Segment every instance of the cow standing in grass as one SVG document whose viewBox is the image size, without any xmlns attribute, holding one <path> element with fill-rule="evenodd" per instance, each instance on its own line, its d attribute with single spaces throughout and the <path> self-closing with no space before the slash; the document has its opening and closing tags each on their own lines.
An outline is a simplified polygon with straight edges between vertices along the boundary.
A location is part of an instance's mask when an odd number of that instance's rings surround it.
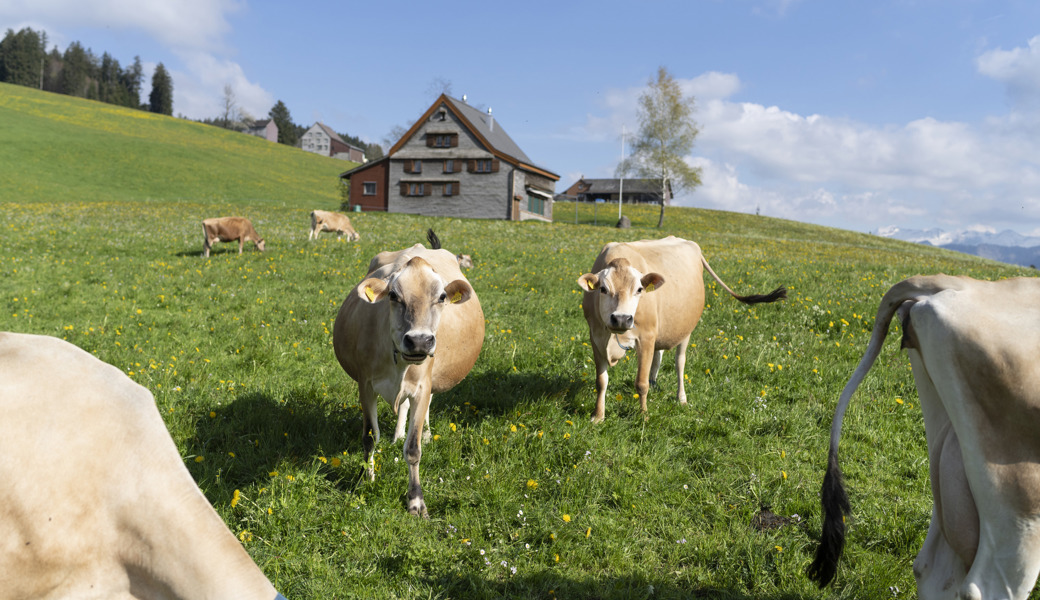
<svg viewBox="0 0 1040 600">
<path fill-rule="evenodd" d="M 195 484 L 157 409 L 152 395 L 117 369 L 59 338 L 0 332 L 0 600 L 92 598 L 277 600 L 281 598 Z"/>
<path fill-rule="evenodd" d="M 360 234 L 356 231 L 347 215 L 323 210 L 315 210 L 310 213 L 311 222 L 311 226 L 308 239 L 317 239 L 322 231 L 337 232 L 337 239 L 341 239 L 346 235 L 348 241 L 356 241 L 360 240 Z"/>
<path fill-rule="evenodd" d="M 374 480 L 374 448 L 379 439 L 377 412 L 377 394 L 390 402 L 398 418 L 394 441 L 404 434 L 409 421 L 403 453 L 409 468 L 407 507 L 411 514 L 428 516 L 419 476 L 423 427 L 428 415 L 432 394 L 446 391 L 460 382 L 471 370 L 481 350 L 484 334 L 484 317 L 477 295 L 460 270 L 456 257 L 447 250 L 429 250 L 417 244 L 405 250 L 381 253 L 372 260 L 368 276 L 347 294 L 334 323 L 333 342 L 336 357 L 347 374 L 357 382 L 363 415 L 362 437 L 368 477 Z"/>
<path fill-rule="evenodd" d="M 204 236 L 203 257 L 209 257 L 212 244 L 219 242 L 238 242 L 238 255 L 242 254 L 244 241 L 252 241 L 260 252 L 264 252 L 265 246 L 264 239 L 259 236 L 249 219 L 242 217 L 222 217 L 203 220 Z"/>
<path fill-rule="evenodd" d="M 704 310 L 704 289 L 702 265 L 727 292 L 746 304 L 774 302 L 787 296 L 783 285 L 767 295 L 738 296 L 713 271 L 695 242 L 670 236 L 665 239 L 606 244 L 596 259 L 592 271 L 578 278 L 578 285 L 584 290 L 582 308 L 590 330 L 590 339 L 597 371 L 597 398 L 593 422 L 604 421 L 609 367 L 613 366 L 632 348 L 638 353 L 636 387 L 642 411 L 646 415 L 648 388 L 655 384 L 664 350 L 676 349 L 677 399 L 685 405 L 684 370 L 689 339 Z"/>
<path fill-rule="evenodd" d="M 1040 571 L 1040 370 L 1040 279 L 1022 278 L 992 282 L 942 275 L 909 278 L 893 286 L 882 298 L 867 350 L 840 396 L 831 425 L 828 465 L 822 488 L 823 530 L 816 556 L 807 573 L 822 587 L 833 581 L 845 543 L 846 517 L 851 511 L 837 454 L 844 414 L 854 394 L 882 350 L 893 317 L 899 316 L 903 327 L 903 347 L 907 350 L 923 414 L 933 505 L 928 533 L 913 565 L 919 599 L 1025 600 L 1033 589 Z"/>
</svg>

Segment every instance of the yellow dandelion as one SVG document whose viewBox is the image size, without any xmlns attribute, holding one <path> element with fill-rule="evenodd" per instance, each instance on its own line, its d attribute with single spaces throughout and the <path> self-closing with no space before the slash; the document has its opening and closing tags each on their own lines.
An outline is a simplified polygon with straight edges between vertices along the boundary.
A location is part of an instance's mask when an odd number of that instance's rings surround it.
<svg viewBox="0 0 1040 600">
<path fill-rule="evenodd" d="M 588 528 L 587 528 L 585 536 L 587 538 L 589 538 L 591 534 L 591 527 L 590 527 Z"/>
<path fill-rule="evenodd" d="M 527 487 L 531 489 L 535 489 L 538 487 L 538 483 L 534 480 L 530 478 L 527 482 Z"/>
<path fill-rule="evenodd" d="M 515 432 L 517 431 L 517 427 L 514 425 L 510 425 L 510 432 Z"/>
<path fill-rule="evenodd" d="M 562 516 L 562 520 L 565 522 L 570 522 L 571 520 L 571 518 L 569 514 L 563 514 Z"/>
<path fill-rule="evenodd" d="M 453 433 L 457 431 L 457 427 L 455 423 L 449 423 L 449 427 Z"/>
<path fill-rule="evenodd" d="M 901 405 L 905 403 L 904 402 L 901 398 L 896 398 L 896 403 Z"/>
<path fill-rule="evenodd" d="M 236 489 L 237 490 L 234 490 L 233 496 L 231 502 L 231 506 L 234 507 L 239 503 L 241 495 L 240 490 Z"/>
<path fill-rule="evenodd" d="M 341 461 L 338 457 L 333 457 L 330 462 L 333 467 L 338 467 L 341 465 Z"/>
<path fill-rule="evenodd" d="M 198 455 L 200 456 L 196 456 L 194 460 L 196 463 L 200 463 L 204 461 L 204 456 Z"/>
</svg>

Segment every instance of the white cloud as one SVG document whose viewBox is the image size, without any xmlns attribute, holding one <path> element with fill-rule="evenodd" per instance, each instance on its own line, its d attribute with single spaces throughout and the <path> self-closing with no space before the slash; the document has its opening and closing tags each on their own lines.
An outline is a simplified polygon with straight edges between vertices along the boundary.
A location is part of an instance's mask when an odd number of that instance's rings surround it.
<svg viewBox="0 0 1040 600">
<path fill-rule="evenodd" d="M 249 81 L 239 64 L 204 52 L 191 52 L 180 55 L 186 71 L 175 71 L 170 74 L 174 80 L 175 111 L 193 118 L 219 116 L 223 113 L 224 85 L 230 85 L 234 93 L 236 104 L 255 118 L 265 118 L 268 112 L 275 102 L 272 95 L 256 83 Z"/>
<path fill-rule="evenodd" d="M 1001 82 L 1006 86 L 1009 97 L 1018 105 L 1027 105 L 1035 107 L 1040 105 L 1040 35 L 1029 40 L 1027 47 L 1020 47 L 1009 50 L 995 49 L 989 50 L 981 54 L 975 62 L 980 73 Z"/>
</svg>

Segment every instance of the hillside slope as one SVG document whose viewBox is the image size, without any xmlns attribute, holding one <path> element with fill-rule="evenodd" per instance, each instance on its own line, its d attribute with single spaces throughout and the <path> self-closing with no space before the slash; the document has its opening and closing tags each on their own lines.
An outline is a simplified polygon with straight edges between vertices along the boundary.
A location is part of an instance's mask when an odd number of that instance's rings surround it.
<svg viewBox="0 0 1040 600">
<path fill-rule="evenodd" d="M 340 202 L 336 175 L 356 165 L 266 141 L 256 137 L 175 118 L 8 84 L 0 84 L 0 165 L 0 200 L 23 202 L 56 201 L 180 201 L 261 204 L 333 208 Z"/>
</svg>

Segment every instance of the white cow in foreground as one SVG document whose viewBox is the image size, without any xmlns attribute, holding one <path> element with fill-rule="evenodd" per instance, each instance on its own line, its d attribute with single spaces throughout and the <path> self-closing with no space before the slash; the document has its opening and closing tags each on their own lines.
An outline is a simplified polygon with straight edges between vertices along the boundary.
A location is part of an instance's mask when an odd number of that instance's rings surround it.
<svg viewBox="0 0 1040 600">
<path fill-rule="evenodd" d="M 151 394 L 117 369 L 59 338 L 0 332 L 0 600 L 117 599 L 277 600 L 281 598 L 196 486 L 160 416 Z"/>
<path fill-rule="evenodd" d="M 647 395 L 650 385 L 655 384 L 664 350 L 675 349 L 675 367 L 678 380 L 677 399 L 685 405 L 684 370 L 689 339 L 704 310 L 704 289 L 702 265 L 725 290 L 742 302 L 749 304 L 774 301 L 787 297 L 783 285 L 767 295 L 738 296 L 714 273 L 695 242 L 670 236 L 665 239 L 606 244 L 597 257 L 591 270 L 577 279 L 583 291 L 582 309 L 590 330 L 590 339 L 597 371 L 597 398 L 593 422 L 604 421 L 609 367 L 614 366 L 629 349 L 635 349 L 638 357 L 636 388 L 643 413 L 647 413 Z"/>
<path fill-rule="evenodd" d="M 337 232 L 337 239 L 341 239 L 346 235 L 348 241 L 356 241 L 360 240 L 360 234 L 356 231 L 347 215 L 339 213 L 321 210 L 315 210 L 310 213 L 311 226 L 308 238 L 309 240 L 318 238 L 322 231 Z"/>
<path fill-rule="evenodd" d="M 868 348 L 841 395 L 832 424 L 827 470 L 821 494 L 824 512 L 822 540 L 808 574 L 823 587 L 833 580 L 845 540 L 845 516 L 851 512 L 837 456 L 843 416 L 855 391 L 879 355 L 893 316 L 899 314 L 903 324 L 903 347 L 907 348 L 924 418 L 933 502 L 932 516 L 926 539 L 913 565 L 920 599 L 1026 599 L 1040 572 L 1040 310 L 1040 279 L 1026 278 L 990 282 L 940 275 L 908 279 L 893 286 L 882 299 Z"/>
<path fill-rule="evenodd" d="M 368 477 L 374 479 L 374 446 L 378 441 L 377 394 L 390 402 L 399 420 L 394 441 L 404 435 L 406 419 L 412 422 L 403 447 L 409 471 L 407 506 L 411 514 L 428 516 L 419 476 L 423 425 L 428 415 L 432 394 L 449 390 L 462 380 L 473 367 L 481 349 L 484 336 L 484 317 L 477 295 L 461 271 L 455 255 L 444 249 L 430 250 L 417 244 L 405 250 L 381 253 L 372 260 L 368 276 L 347 294 L 334 323 L 333 341 L 336 357 L 347 374 L 358 383 L 363 419 L 362 437 Z"/>
</svg>

